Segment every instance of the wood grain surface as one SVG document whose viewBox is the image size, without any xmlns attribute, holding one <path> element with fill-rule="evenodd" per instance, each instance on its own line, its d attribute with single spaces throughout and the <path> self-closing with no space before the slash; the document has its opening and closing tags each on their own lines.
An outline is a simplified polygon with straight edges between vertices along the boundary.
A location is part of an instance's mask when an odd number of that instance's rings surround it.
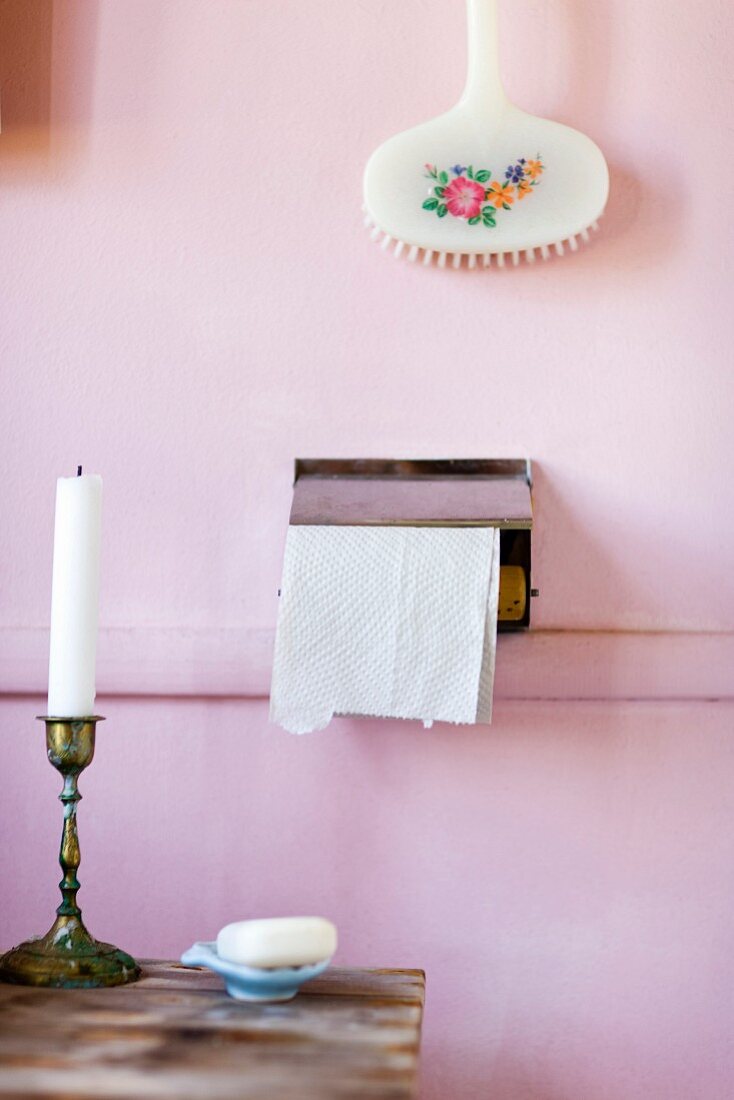
<svg viewBox="0 0 734 1100">
<path fill-rule="evenodd" d="M 0 1097 L 195 1098 L 253 1100 L 351 1100 L 360 1096 L 372 1100 L 406 1100 L 415 1096 L 425 981 L 422 971 L 332 969 L 306 985 L 296 999 L 286 1004 L 257 1006 L 234 1002 L 224 991 L 221 979 L 209 972 L 162 961 L 143 961 L 143 978 L 136 984 L 108 989 L 71 991 L 0 985 Z"/>
</svg>

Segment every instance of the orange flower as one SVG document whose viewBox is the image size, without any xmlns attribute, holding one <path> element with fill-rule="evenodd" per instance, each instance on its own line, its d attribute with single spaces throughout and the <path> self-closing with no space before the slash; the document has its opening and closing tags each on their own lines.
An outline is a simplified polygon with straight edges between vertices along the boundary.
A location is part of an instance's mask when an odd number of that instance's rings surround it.
<svg viewBox="0 0 734 1100">
<path fill-rule="evenodd" d="M 510 205 L 514 203 L 514 187 L 510 184 L 503 184 L 499 181 L 494 181 L 490 186 L 485 198 L 499 210 L 505 204 Z"/>
<path fill-rule="evenodd" d="M 525 166 L 525 172 L 531 179 L 535 179 L 544 171 L 544 167 L 541 161 L 539 160 L 528 160 Z"/>
<path fill-rule="evenodd" d="M 518 200 L 522 200 L 526 195 L 530 194 L 532 189 L 530 184 L 526 180 L 523 179 L 519 181 L 517 187 L 517 194 Z"/>
</svg>

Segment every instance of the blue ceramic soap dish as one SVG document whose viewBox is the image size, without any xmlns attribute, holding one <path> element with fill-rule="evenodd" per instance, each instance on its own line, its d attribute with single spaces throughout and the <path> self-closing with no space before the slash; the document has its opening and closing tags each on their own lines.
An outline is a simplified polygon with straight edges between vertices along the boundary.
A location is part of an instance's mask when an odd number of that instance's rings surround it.
<svg viewBox="0 0 734 1100">
<path fill-rule="evenodd" d="M 314 964 L 291 967 L 280 967 L 264 969 L 251 967 L 221 959 L 218 955 L 216 941 L 198 942 L 181 955 L 182 965 L 193 967 L 206 967 L 223 977 L 228 994 L 239 1001 L 269 1003 L 289 1001 L 296 995 L 301 985 L 321 974 L 328 966 L 331 960 L 327 959 Z"/>
</svg>

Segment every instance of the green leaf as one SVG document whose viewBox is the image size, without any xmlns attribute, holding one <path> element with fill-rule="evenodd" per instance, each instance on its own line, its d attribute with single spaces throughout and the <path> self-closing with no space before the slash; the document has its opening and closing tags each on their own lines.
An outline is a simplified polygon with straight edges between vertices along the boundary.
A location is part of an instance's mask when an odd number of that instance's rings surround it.
<svg viewBox="0 0 734 1100">
<path fill-rule="evenodd" d="M 447 213 L 447 206 L 444 204 L 439 204 L 437 210 L 437 216 L 443 218 Z"/>
<path fill-rule="evenodd" d="M 441 197 L 443 197 L 445 189 L 444 187 L 435 187 L 434 189 L 436 196 Z"/>
<path fill-rule="evenodd" d="M 488 182 L 491 176 L 491 172 L 487 170 L 481 170 L 476 173 L 476 180 L 481 183 L 485 183 Z"/>
<path fill-rule="evenodd" d="M 469 165 L 467 169 L 467 177 L 471 180 L 475 179 L 474 178 L 473 166 Z"/>
<path fill-rule="evenodd" d="M 509 211 L 512 209 L 511 205 L 507 204 L 508 203 L 503 203 L 503 207 L 504 209 Z"/>
<path fill-rule="evenodd" d="M 496 225 L 494 210 L 490 207 L 484 207 L 482 214 L 482 219 L 485 225 L 489 227 L 495 227 Z"/>
<path fill-rule="evenodd" d="M 445 185 L 448 184 L 449 180 L 448 173 L 445 171 L 441 171 L 438 177 L 441 183 Z"/>
<path fill-rule="evenodd" d="M 438 205 L 438 200 L 432 197 L 425 200 L 422 205 L 424 210 L 435 210 Z"/>
<path fill-rule="evenodd" d="M 468 224 L 470 225 L 474 225 L 478 224 L 481 220 L 481 216 L 477 215 L 468 219 Z"/>
</svg>

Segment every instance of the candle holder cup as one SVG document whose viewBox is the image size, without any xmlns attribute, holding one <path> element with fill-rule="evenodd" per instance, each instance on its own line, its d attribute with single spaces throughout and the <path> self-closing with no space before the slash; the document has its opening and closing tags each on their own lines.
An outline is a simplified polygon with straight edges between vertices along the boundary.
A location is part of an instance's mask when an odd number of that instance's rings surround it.
<svg viewBox="0 0 734 1100">
<path fill-rule="evenodd" d="M 64 782 L 60 798 L 64 807 L 64 819 L 59 859 L 63 874 L 59 885 L 62 897 L 54 923 L 45 936 L 32 938 L 0 956 L 0 980 L 9 983 L 49 987 L 84 988 L 114 986 L 134 981 L 140 976 L 140 969 L 133 958 L 113 945 L 95 940 L 85 928 L 76 898 L 80 885 L 76 874 L 81 861 L 76 820 L 76 806 L 81 798 L 77 786 L 78 775 L 91 763 L 94 754 L 96 725 L 103 718 L 95 716 L 78 719 L 44 717 L 48 760 L 60 772 Z"/>
</svg>

